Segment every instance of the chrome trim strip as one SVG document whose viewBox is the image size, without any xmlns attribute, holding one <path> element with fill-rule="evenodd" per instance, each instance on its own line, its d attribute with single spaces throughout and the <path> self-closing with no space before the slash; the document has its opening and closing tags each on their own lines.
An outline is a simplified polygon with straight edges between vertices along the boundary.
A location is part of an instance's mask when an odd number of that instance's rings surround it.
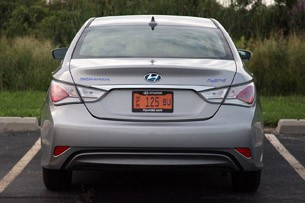
<svg viewBox="0 0 305 203">
<path fill-rule="evenodd" d="M 188 89 L 194 90 L 198 92 L 207 90 L 215 88 L 216 87 L 208 86 L 197 86 L 179 85 L 153 85 L 149 84 L 151 85 L 99 85 L 89 86 L 91 87 L 107 91 L 114 89 L 181 89 L 185 90 Z"/>
</svg>

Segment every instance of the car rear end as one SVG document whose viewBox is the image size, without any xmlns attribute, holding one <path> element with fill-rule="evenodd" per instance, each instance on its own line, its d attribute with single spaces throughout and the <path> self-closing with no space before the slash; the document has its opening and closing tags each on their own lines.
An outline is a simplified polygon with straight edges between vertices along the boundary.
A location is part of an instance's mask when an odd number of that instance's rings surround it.
<svg viewBox="0 0 305 203">
<path fill-rule="evenodd" d="M 82 169 L 97 169 L 111 167 L 123 168 L 149 166 L 183 168 L 215 168 L 232 172 L 233 183 L 240 188 L 246 184 L 241 180 L 247 178 L 251 190 L 257 190 L 262 164 L 263 135 L 261 114 L 252 78 L 243 68 L 243 64 L 234 45 L 225 31 L 217 21 L 199 18 L 167 16 L 123 16 L 91 19 L 83 26 L 71 44 L 59 69 L 54 75 L 42 116 L 42 164 L 46 186 L 51 189 L 58 189 L 58 185 L 67 185 L 71 180 L 71 171 Z M 52 182 L 59 173 L 62 180 L 60 184 Z"/>
</svg>

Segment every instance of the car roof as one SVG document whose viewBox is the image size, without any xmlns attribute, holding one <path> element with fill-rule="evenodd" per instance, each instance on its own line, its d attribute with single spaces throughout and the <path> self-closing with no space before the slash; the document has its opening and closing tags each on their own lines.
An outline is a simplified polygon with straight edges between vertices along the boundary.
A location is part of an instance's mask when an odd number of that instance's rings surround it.
<svg viewBox="0 0 305 203">
<path fill-rule="evenodd" d="M 99 17 L 95 18 L 90 24 L 89 27 L 105 26 L 110 25 L 139 25 L 148 24 L 154 16 L 154 20 L 160 25 L 165 25 L 186 26 L 204 27 L 213 28 L 217 28 L 217 27 L 213 22 L 211 19 L 205 18 L 194 17 L 184 16 L 180 16 L 160 15 L 128 15 L 124 16 L 117 16 Z"/>
</svg>

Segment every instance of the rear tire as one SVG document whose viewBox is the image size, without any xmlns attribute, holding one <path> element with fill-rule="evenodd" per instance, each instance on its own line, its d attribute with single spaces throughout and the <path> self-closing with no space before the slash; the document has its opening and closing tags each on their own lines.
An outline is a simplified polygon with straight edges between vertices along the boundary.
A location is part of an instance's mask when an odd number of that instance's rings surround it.
<svg viewBox="0 0 305 203">
<path fill-rule="evenodd" d="M 261 176 L 261 170 L 257 171 L 244 171 L 233 173 L 231 173 L 231 177 L 233 186 L 237 191 L 246 192 L 255 192 L 258 188 L 260 184 Z"/>
<path fill-rule="evenodd" d="M 44 168 L 42 169 L 43 175 L 43 180 L 45 185 L 47 189 L 52 190 L 61 190 L 69 188 L 72 178 L 72 171 L 61 170 L 49 169 Z"/>
</svg>

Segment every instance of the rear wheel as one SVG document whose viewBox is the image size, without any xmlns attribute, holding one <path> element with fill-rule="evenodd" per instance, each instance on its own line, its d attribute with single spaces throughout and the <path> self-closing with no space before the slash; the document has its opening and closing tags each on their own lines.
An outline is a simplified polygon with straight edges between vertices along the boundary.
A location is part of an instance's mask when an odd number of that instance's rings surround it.
<svg viewBox="0 0 305 203">
<path fill-rule="evenodd" d="M 66 189 L 70 186 L 72 178 L 72 171 L 61 170 L 49 169 L 43 168 L 43 180 L 45 185 L 47 189 L 52 190 L 61 190 Z"/>
<path fill-rule="evenodd" d="M 231 173 L 232 183 L 234 188 L 239 191 L 246 192 L 255 192 L 258 188 L 260 184 L 261 176 L 261 170 L 257 171 L 244 171 L 233 173 Z"/>
</svg>

